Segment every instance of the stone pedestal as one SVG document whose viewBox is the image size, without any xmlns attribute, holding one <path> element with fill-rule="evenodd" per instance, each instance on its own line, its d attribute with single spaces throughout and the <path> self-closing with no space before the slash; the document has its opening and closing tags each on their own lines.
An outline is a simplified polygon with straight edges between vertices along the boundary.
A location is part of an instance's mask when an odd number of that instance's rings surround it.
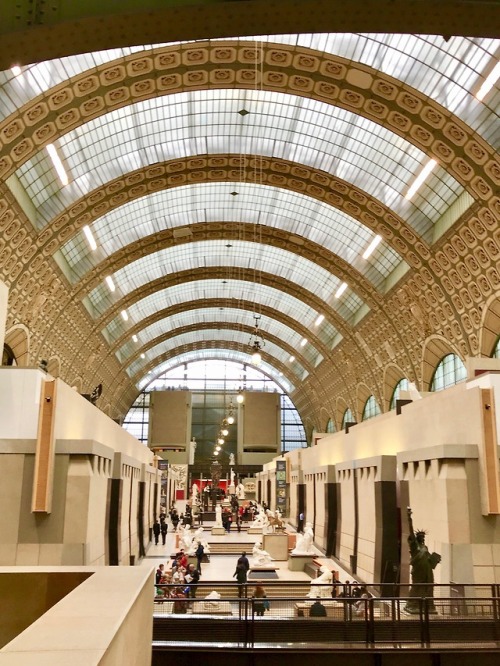
<svg viewBox="0 0 500 666">
<path fill-rule="evenodd" d="M 260 567 L 258 566 L 251 566 L 248 573 L 247 580 L 250 581 L 256 581 L 268 579 L 278 579 L 277 568 L 271 564 L 267 564 Z"/>
<path fill-rule="evenodd" d="M 211 528 L 211 534 L 214 535 L 224 535 L 226 534 L 226 530 L 222 527 L 217 527 L 215 526 Z"/>
<path fill-rule="evenodd" d="M 250 526 L 248 529 L 247 533 L 250 534 L 262 534 L 262 527 L 256 527 Z"/>
<path fill-rule="evenodd" d="M 285 534 L 272 533 L 263 535 L 263 550 L 267 551 L 274 560 L 285 561 L 288 559 L 288 536 Z"/>
<path fill-rule="evenodd" d="M 313 561 L 315 554 L 290 554 L 288 558 L 288 569 L 292 571 L 304 571 L 305 566 Z"/>
</svg>

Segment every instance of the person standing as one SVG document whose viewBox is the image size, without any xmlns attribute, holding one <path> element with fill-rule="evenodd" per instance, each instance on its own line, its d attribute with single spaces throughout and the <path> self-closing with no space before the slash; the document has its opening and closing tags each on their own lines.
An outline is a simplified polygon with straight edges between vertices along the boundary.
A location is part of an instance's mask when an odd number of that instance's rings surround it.
<svg viewBox="0 0 500 666">
<path fill-rule="evenodd" d="M 160 524 L 157 519 L 154 521 L 153 528 L 153 533 L 155 541 L 155 545 L 158 545 L 159 538 L 161 530 L 161 528 Z"/>
<path fill-rule="evenodd" d="M 243 551 L 241 556 L 240 557 L 237 562 L 237 565 L 242 564 L 244 567 L 247 573 L 250 567 L 249 561 L 246 555 L 246 551 Z"/>
<path fill-rule="evenodd" d="M 162 539 L 162 545 L 165 545 L 166 541 L 166 538 L 168 530 L 168 525 L 165 519 L 161 523 L 160 528 Z"/>
<path fill-rule="evenodd" d="M 197 519 L 198 517 L 198 525 L 203 525 L 203 508 L 204 507 L 200 506 L 198 512 Z"/>
<path fill-rule="evenodd" d="M 262 617 L 266 609 L 269 610 L 269 601 L 268 601 L 263 587 L 259 585 L 260 586 L 256 586 L 255 591 L 252 598 L 255 600 L 253 606 L 256 615 Z"/>
<path fill-rule="evenodd" d="M 246 596 L 247 569 L 245 567 L 243 563 L 238 563 L 235 571 L 233 575 L 236 579 L 238 584 L 238 597 L 241 598 Z"/>
<path fill-rule="evenodd" d="M 300 512 L 298 518 L 297 533 L 303 533 L 304 527 L 304 513 L 302 512 Z"/>
<path fill-rule="evenodd" d="M 201 564 L 204 554 L 204 547 L 200 540 L 199 542 L 198 540 L 198 545 L 196 551 L 195 550 L 195 555 L 197 559 L 197 569 L 201 574 Z"/>
<path fill-rule="evenodd" d="M 187 573 L 184 580 L 188 583 L 189 587 L 189 597 L 193 600 L 196 596 L 196 592 L 200 577 L 200 572 L 195 568 L 193 564 L 190 564 Z"/>
</svg>

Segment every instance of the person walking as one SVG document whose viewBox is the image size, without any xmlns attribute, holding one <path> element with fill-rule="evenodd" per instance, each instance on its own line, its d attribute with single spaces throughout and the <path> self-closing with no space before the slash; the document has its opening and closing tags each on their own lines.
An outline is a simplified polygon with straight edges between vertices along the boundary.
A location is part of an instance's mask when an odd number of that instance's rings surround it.
<svg viewBox="0 0 500 666">
<path fill-rule="evenodd" d="M 159 538 L 161 530 L 161 528 L 160 524 L 157 519 L 154 521 L 153 528 L 153 533 L 155 541 L 155 545 L 158 545 Z"/>
<path fill-rule="evenodd" d="M 166 541 L 166 538 L 168 530 L 168 525 L 166 521 L 167 520 L 163 520 L 160 526 L 160 530 L 162 538 L 162 545 L 165 545 Z"/>
</svg>

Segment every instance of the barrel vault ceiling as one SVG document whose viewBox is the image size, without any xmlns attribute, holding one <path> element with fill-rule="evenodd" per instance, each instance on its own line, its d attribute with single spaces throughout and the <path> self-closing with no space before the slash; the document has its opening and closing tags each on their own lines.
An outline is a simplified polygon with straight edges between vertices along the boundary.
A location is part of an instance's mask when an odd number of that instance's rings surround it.
<svg viewBox="0 0 500 666">
<path fill-rule="evenodd" d="M 257 320 L 264 344 L 262 369 L 290 393 L 307 426 L 323 430 L 329 417 L 338 421 L 348 405 L 357 416 L 371 394 L 386 411 L 394 384 L 404 376 L 426 391 L 435 361 L 449 351 L 465 357 L 489 354 L 500 331 L 499 116 L 500 91 L 498 82 L 479 100 L 477 94 L 498 63 L 500 38 L 474 25 L 475 36 L 412 35 L 406 23 L 399 33 L 318 32 L 253 37 L 236 28 L 232 39 L 228 28 L 180 42 L 126 46 L 108 35 L 109 50 L 89 51 L 88 47 L 42 45 L 39 51 L 51 59 L 30 63 L 29 29 L 20 32 L 18 52 L 10 34 L 0 57 L 5 69 L 0 75 L 0 277 L 10 288 L 6 342 L 18 350 L 25 366 L 47 359 L 50 371 L 85 393 L 103 383 L 99 406 L 114 418 L 124 416 L 138 392 L 161 371 L 191 359 L 216 358 L 249 361 L 249 340 Z M 429 164 L 435 165 L 413 195 L 410 188 Z M 50 150 L 59 155 L 68 181 L 57 170 Z M 272 20 L 284 19 L 287 3 L 282 2 Z"/>
</svg>

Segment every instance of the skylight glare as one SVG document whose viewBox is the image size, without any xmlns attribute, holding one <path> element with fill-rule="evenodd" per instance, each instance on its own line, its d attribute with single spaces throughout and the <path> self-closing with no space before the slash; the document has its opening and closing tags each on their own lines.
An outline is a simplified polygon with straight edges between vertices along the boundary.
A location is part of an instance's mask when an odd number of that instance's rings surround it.
<svg viewBox="0 0 500 666">
<path fill-rule="evenodd" d="M 105 280 L 107 284 L 110 291 L 113 292 L 115 291 L 115 285 L 111 276 L 106 276 Z"/>
<path fill-rule="evenodd" d="M 91 230 L 89 226 L 85 225 L 83 228 L 83 231 L 89 245 L 92 251 L 95 251 L 97 248 L 97 244 Z"/>
<path fill-rule="evenodd" d="M 381 242 L 382 238 L 380 235 L 376 235 L 369 245 L 366 249 L 362 256 L 363 259 L 368 259 L 369 257 L 373 252 L 379 244 Z"/>
<path fill-rule="evenodd" d="M 347 283 L 343 282 L 339 287 L 336 292 L 335 294 L 335 298 L 340 298 L 340 296 L 344 293 L 347 288 Z"/>
<path fill-rule="evenodd" d="M 65 170 L 61 160 L 54 145 L 55 144 L 48 144 L 46 147 L 55 169 L 63 186 L 68 185 L 69 181 L 68 176 Z"/>
<path fill-rule="evenodd" d="M 490 91 L 496 83 L 500 76 L 500 62 L 498 62 L 479 89 L 475 97 L 481 102 L 484 98 Z"/>
<path fill-rule="evenodd" d="M 431 172 L 437 164 L 436 160 L 431 159 L 424 167 L 420 173 L 417 177 L 412 185 L 409 189 L 405 197 L 408 200 L 410 200 L 418 190 Z"/>
</svg>

